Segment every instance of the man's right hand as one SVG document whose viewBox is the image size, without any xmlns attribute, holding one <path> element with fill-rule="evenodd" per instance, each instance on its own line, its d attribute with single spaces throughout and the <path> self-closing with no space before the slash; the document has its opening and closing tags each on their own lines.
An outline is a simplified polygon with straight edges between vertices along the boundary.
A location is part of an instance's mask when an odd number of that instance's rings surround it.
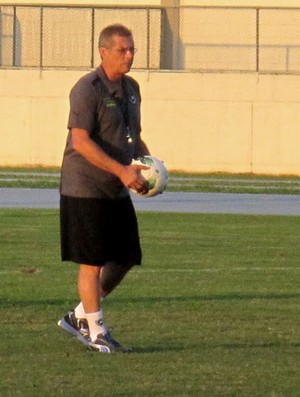
<svg viewBox="0 0 300 397">
<path fill-rule="evenodd" d="M 149 189 L 149 185 L 147 180 L 142 176 L 141 170 L 145 169 L 143 170 L 149 169 L 149 167 L 144 165 L 133 164 L 133 165 L 124 166 L 123 172 L 120 176 L 120 178 L 124 185 L 140 194 L 144 194 L 148 193 Z"/>
</svg>

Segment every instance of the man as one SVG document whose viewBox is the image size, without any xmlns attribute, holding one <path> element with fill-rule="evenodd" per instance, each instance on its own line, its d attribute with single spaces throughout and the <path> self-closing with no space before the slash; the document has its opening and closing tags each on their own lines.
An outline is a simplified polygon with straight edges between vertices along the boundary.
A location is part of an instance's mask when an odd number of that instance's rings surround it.
<svg viewBox="0 0 300 397">
<path fill-rule="evenodd" d="M 70 95 L 70 110 L 68 126 L 69 132 L 62 165 L 60 206 L 61 212 L 61 245 L 63 261 L 72 261 L 79 264 L 78 287 L 81 303 L 57 323 L 60 327 L 79 338 L 93 349 L 100 352 L 127 351 L 111 335 L 103 321 L 103 311 L 100 306 L 102 299 L 115 289 L 132 266 L 141 264 L 141 253 L 136 215 L 129 195 L 128 187 L 145 194 L 148 190 L 147 183 L 139 171 L 148 167 L 131 165 L 132 159 L 149 153 L 146 145 L 140 137 L 140 94 L 137 82 L 124 74 L 129 72 L 133 62 L 135 50 L 131 31 L 118 23 L 104 28 L 99 38 L 100 67 L 81 78 L 72 89 Z"/>
</svg>

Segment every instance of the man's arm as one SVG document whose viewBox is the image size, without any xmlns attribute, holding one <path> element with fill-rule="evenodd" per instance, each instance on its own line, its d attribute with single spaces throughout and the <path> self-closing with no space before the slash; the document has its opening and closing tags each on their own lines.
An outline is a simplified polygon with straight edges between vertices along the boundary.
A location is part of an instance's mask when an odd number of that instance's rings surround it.
<svg viewBox="0 0 300 397">
<path fill-rule="evenodd" d="M 88 132 L 85 129 L 73 128 L 71 131 L 71 140 L 72 148 L 83 156 L 88 161 L 94 165 L 117 176 L 122 182 L 126 186 L 138 191 L 147 188 L 145 181 L 139 170 L 149 168 L 144 166 L 132 165 L 125 166 L 112 158 L 90 139 Z"/>
</svg>

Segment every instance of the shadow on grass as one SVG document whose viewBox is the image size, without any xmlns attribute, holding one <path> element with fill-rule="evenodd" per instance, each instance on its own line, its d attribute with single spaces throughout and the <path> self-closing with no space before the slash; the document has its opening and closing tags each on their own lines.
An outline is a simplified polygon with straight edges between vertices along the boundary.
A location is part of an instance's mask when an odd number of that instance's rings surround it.
<svg viewBox="0 0 300 397">
<path fill-rule="evenodd" d="M 294 299 L 300 299 L 300 293 L 285 293 L 281 294 L 271 293 L 255 293 L 251 294 L 233 293 L 227 293 L 229 294 L 211 295 L 176 296 L 145 296 L 125 297 L 115 296 L 111 298 L 108 298 L 110 304 L 128 303 L 143 304 L 150 304 L 165 303 L 169 304 L 173 302 L 178 302 L 182 303 L 186 302 L 217 301 L 261 300 L 271 300 Z M 49 298 L 45 299 L 28 300 L 24 299 L 20 300 L 8 299 L 0 299 L 0 308 L 35 306 L 43 306 L 41 307 L 54 306 L 73 307 L 77 304 L 77 300 L 63 299 L 53 299 Z"/>
<path fill-rule="evenodd" d="M 270 348 L 274 348 L 279 347 L 277 348 L 288 347 L 298 348 L 300 347 L 300 343 L 292 343 L 286 342 L 275 341 L 271 342 L 264 342 L 258 343 L 260 342 L 239 343 L 234 343 L 222 344 L 215 346 L 218 347 L 235 350 L 240 349 L 244 349 L 255 348 L 259 349 Z"/>
<path fill-rule="evenodd" d="M 294 299 L 300 299 L 300 293 L 285 293 L 281 294 L 271 293 L 255 293 L 251 294 L 235 293 L 229 293 L 227 294 L 200 295 L 186 296 L 154 296 L 122 297 L 118 296 L 111 299 L 111 303 L 113 304 L 121 302 L 136 303 L 148 304 L 165 303 L 169 304 L 178 302 L 182 303 L 187 302 L 218 301 L 235 301 L 244 300 L 248 301 L 253 300 L 271 300 Z"/>
<path fill-rule="evenodd" d="M 143 353 L 147 354 L 151 353 L 155 353 L 176 352 L 185 351 L 188 349 L 192 349 L 195 351 L 199 350 L 199 347 L 202 350 L 222 349 L 233 350 L 233 351 L 250 349 L 251 350 L 260 349 L 287 348 L 296 348 L 296 349 L 300 348 L 300 343 L 292 343 L 285 341 L 270 341 L 260 342 L 250 341 L 252 342 L 226 343 L 222 344 L 205 342 L 201 343 L 184 345 L 170 343 L 166 346 L 149 346 L 141 348 L 134 348 L 133 353 Z"/>
<path fill-rule="evenodd" d="M 147 354 L 156 353 L 154 354 L 160 353 L 173 352 L 177 352 L 185 350 L 185 348 L 177 345 L 175 346 L 174 346 L 169 345 L 164 347 L 160 346 L 139 347 L 133 347 L 133 351 L 131 354 L 135 353 L 138 354 Z"/>
<path fill-rule="evenodd" d="M 15 308 L 19 307 L 21 308 L 33 306 L 37 306 L 43 308 L 53 306 L 63 307 L 71 309 L 76 306 L 78 302 L 74 300 L 64 299 L 52 299 L 48 298 L 50 299 L 41 299 L 31 300 L 33 299 L 28 300 L 24 299 L 20 300 L 8 299 L 0 299 L 0 309 Z"/>
</svg>

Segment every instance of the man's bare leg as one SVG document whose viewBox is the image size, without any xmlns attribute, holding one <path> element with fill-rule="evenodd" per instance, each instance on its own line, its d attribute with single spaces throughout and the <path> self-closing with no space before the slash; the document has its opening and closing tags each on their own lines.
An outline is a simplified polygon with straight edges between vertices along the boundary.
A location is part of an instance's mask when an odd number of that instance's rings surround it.
<svg viewBox="0 0 300 397">
<path fill-rule="evenodd" d="M 99 282 L 101 267 L 81 264 L 80 266 L 78 278 L 78 289 L 80 298 L 84 308 L 86 318 L 88 323 L 89 329 L 89 334 L 92 341 L 96 340 L 99 334 L 105 334 L 107 330 L 103 322 L 103 313 L 100 306 L 100 289 Z"/>
<path fill-rule="evenodd" d="M 84 307 L 86 313 L 96 312 L 100 310 L 100 293 L 99 280 L 101 269 L 101 267 L 81 264 L 80 266 L 78 278 L 78 289 L 79 295 Z"/>
<path fill-rule="evenodd" d="M 126 266 L 117 264 L 113 262 L 109 262 L 105 266 L 100 267 L 82 264 L 80 266 L 78 278 L 78 289 L 81 301 L 74 311 L 69 312 L 65 317 L 58 321 L 58 325 L 65 330 L 70 333 L 77 336 L 82 342 L 88 344 L 91 349 L 98 351 L 108 353 L 113 350 L 114 351 L 128 352 L 132 349 L 122 347 L 115 339 L 113 339 L 103 323 L 103 312 L 101 308 L 101 297 L 105 297 L 115 289 L 123 279 L 132 266 L 131 264 Z M 86 332 L 90 337 L 88 340 L 85 336 Z"/>
<path fill-rule="evenodd" d="M 100 294 L 101 298 L 104 298 L 112 292 L 120 283 L 131 268 L 132 268 L 133 264 L 120 264 L 113 262 L 108 262 L 101 268 L 100 277 Z"/>
</svg>

